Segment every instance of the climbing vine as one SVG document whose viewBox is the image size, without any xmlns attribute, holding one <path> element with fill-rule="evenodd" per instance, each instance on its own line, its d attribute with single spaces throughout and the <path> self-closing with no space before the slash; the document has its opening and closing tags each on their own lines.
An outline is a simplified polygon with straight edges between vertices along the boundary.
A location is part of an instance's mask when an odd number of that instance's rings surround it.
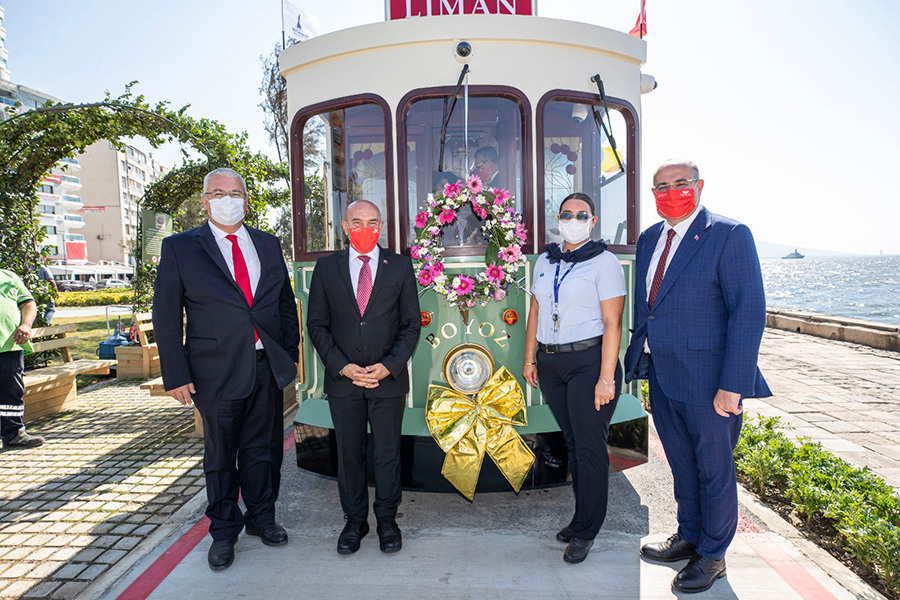
<svg viewBox="0 0 900 600">
<path fill-rule="evenodd" d="M 214 120 L 191 117 L 185 107 L 173 110 L 167 102 L 149 103 L 144 96 L 133 94 L 133 82 L 127 85 L 123 94 L 114 98 L 108 93 L 103 101 L 90 104 L 51 104 L 25 112 L 19 107 L 7 107 L 7 120 L 0 123 L 0 265 L 21 275 L 41 305 L 47 302 L 50 292 L 46 283 L 39 280 L 34 267 L 45 257 L 40 245 L 44 234 L 37 215 L 38 191 L 42 177 L 62 159 L 74 156 L 98 140 L 108 140 L 121 149 L 126 139 L 142 137 L 154 148 L 173 141 L 182 144 L 182 164 L 146 188 L 139 202 L 142 208 L 176 215 L 187 200 L 201 194 L 203 177 L 213 168 L 228 167 L 242 174 L 246 181 L 250 200 L 247 223 L 269 230 L 264 218 L 266 208 L 283 206 L 289 201 L 289 192 L 283 185 L 289 179 L 286 164 L 273 162 L 266 155 L 249 149 L 246 133 L 234 134 Z M 137 262 L 135 307 L 144 308 L 151 303 L 155 266 Z"/>
</svg>

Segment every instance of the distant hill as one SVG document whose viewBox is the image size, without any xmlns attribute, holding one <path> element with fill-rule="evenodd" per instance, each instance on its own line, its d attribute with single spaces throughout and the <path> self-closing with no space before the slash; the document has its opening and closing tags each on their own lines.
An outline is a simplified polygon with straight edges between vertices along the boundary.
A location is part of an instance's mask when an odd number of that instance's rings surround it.
<svg viewBox="0 0 900 600">
<path fill-rule="evenodd" d="M 796 249 L 802 254 L 809 256 L 852 256 L 857 254 L 832 250 L 819 249 L 762 241 L 757 241 L 756 244 L 760 258 L 780 258 L 792 252 Z"/>
</svg>

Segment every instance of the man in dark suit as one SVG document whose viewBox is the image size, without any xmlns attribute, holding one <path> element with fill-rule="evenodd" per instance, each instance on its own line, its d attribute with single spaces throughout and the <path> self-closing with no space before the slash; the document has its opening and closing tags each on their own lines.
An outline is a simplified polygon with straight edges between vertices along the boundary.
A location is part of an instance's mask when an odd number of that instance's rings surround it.
<svg viewBox="0 0 900 600">
<path fill-rule="evenodd" d="M 338 487 L 346 524 L 338 538 L 337 552 L 350 555 L 359 549 L 361 540 L 369 531 L 366 457 L 367 451 L 367 422 L 371 428 L 376 496 L 373 506 L 381 550 L 388 553 L 399 551 L 402 545 L 401 533 L 395 519 L 401 499 L 400 476 L 400 445 L 404 398 L 409 389 L 408 363 L 419 337 L 421 321 L 416 282 L 410 259 L 393 253 L 376 245 L 383 225 L 378 207 L 362 199 L 349 205 L 342 225 L 351 247 L 318 260 L 311 280 L 307 324 L 310 337 L 325 367 L 324 391 L 328 397 L 338 445 Z"/>
<path fill-rule="evenodd" d="M 662 165 L 654 176 L 654 193 L 658 212 L 665 220 L 644 231 L 637 243 L 633 334 L 625 358 L 626 381 L 649 378 L 650 404 L 655 425 L 673 473 L 679 530 L 666 541 L 644 545 L 640 553 L 648 559 L 669 562 L 690 559 L 671 584 L 676 592 L 690 593 L 704 591 L 725 574 L 725 553 L 734 536 L 738 518 L 736 479 L 733 451 L 742 427 L 742 398 L 771 396 L 757 365 L 759 348 L 765 324 L 765 299 L 759 261 L 752 235 L 745 225 L 710 212 L 699 204 L 704 183 L 695 164 L 675 159 Z"/>
<path fill-rule="evenodd" d="M 234 561 L 234 546 L 241 530 L 261 538 L 265 545 L 280 546 L 287 543 L 287 532 L 275 522 L 275 503 L 279 492 L 283 442 L 283 388 L 292 385 L 297 373 L 299 326 L 295 300 L 277 237 L 243 225 L 248 197 L 243 179 L 231 169 L 215 169 L 204 180 L 203 204 L 209 214 L 209 223 L 164 239 L 158 268 L 153 307 L 154 332 L 159 351 L 164 386 L 168 394 L 186 406 L 194 402 L 203 420 L 205 445 L 204 466 L 209 504 L 206 513 L 211 522 L 209 530 L 213 541 L 207 556 L 212 570 L 226 569 Z M 240 491 L 247 509 L 243 514 L 237 504 Z"/>
</svg>

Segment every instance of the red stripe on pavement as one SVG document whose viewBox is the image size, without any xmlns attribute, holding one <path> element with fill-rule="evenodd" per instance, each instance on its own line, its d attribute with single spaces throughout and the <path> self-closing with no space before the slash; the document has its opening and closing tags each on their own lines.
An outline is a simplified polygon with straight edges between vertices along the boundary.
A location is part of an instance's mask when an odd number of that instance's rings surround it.
<svg viewBox="0 0 900 600">
<path fill-rule="evenodd" d="M 832 594 L 802 566 L 792 558 L 765 533 L 741 533 L 740 538 L 745 543 L 759 556 L 793 589 L 805 600 L 836 600 L 836 597 Z"/>
<path fill-rule="evenodd" d="M 178 539 L 157 559 L 119 596 L 116 600 L 145 600 L 197 545 L 207 535 L 210 522 L 205 516 Z M 294 444 L 293 427 L 283 442 L 283 452 L 286 454 Z"/>
<path fill-rule="evenodd" d="M 785 581 L 794 590 L 805 600 L 837 600 L 832 594 L 802 566 L 792 558 L 743 514 L 739 513 L 738 518 L 737 535 Z M 666 456 L 660 440 L 656 434 L 651 432 L 648 441 L 649 448 L 662 460 L 666 460 Z"/>
</svg>

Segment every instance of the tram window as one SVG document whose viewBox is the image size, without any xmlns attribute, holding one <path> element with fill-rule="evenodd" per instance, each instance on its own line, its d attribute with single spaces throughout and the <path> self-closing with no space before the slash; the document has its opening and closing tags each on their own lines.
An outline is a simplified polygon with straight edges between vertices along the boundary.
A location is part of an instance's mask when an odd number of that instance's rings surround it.
<svg viewBox="0 0 900 600">
<path fill-rule="evenodd" d="M 386 173 L 385 152 L 385 120 L 382 108 L 372 103 L 323 112 L 310 117 L 304 125 L 302 143 L 304 162 L 305 185 L 304 198 L 306 252 L 320 252 L 338 250 L 346 246 L 341 224 L 347 205 L 358 200 L 368 200 L 377 205 L 386 224 L 378 241 L 383 248 L 388 246 Z"/>
<path fill-rule="evenodd" d="M 522 109 L 515 101 L 506 98 L 490 97 L 470 97 L 468 101 L 468 120 L 463 99 L 458 100 L 447 126 L 442 165 L 440 141 L 445 97 L 420 99 L 410 104 L 405 119 L 407 150 L 405 158 L 407 178 L 406 186 L 408 219 L 407 239 L 411 240 L 415 238 L 414 221 L 427 194 L 442 189 L 443 184 L 464 180 L 471 174 L 478 174 L 487 188 L 506 188 L 516 200 L 519 211 L 522 211 Z M 459 210 L 457 221 L 444 229 L 443 242 L 445 247 L 462 246 L 477 248 L 477 253 L 483 253 L 486 242 L 482 230 L 482 222 L 467 205 Z"/>
<path fill-rule="evenodd" d="M 627 243 L 627 178 L 618 163 L 626 170 L 627 140 L 625 119 L 620 112 L 611 108 L 609 112 L 613 136 L 617 143 L 618 161 L 605 134 L 600 132 L 585 105 L 566 101 L 547 102 L 543 118 L 543 142 L 539 152 L 543 151 L 544 181 L 545 236 L 547 242 L 562 242 L 558 227 L 558 215 L 561 201 L 572 192 L 587 193 L 593 200 L 597 211 L 598 221 L 592 232 L 592 238 L 618 245 Z"/>
</svg>

